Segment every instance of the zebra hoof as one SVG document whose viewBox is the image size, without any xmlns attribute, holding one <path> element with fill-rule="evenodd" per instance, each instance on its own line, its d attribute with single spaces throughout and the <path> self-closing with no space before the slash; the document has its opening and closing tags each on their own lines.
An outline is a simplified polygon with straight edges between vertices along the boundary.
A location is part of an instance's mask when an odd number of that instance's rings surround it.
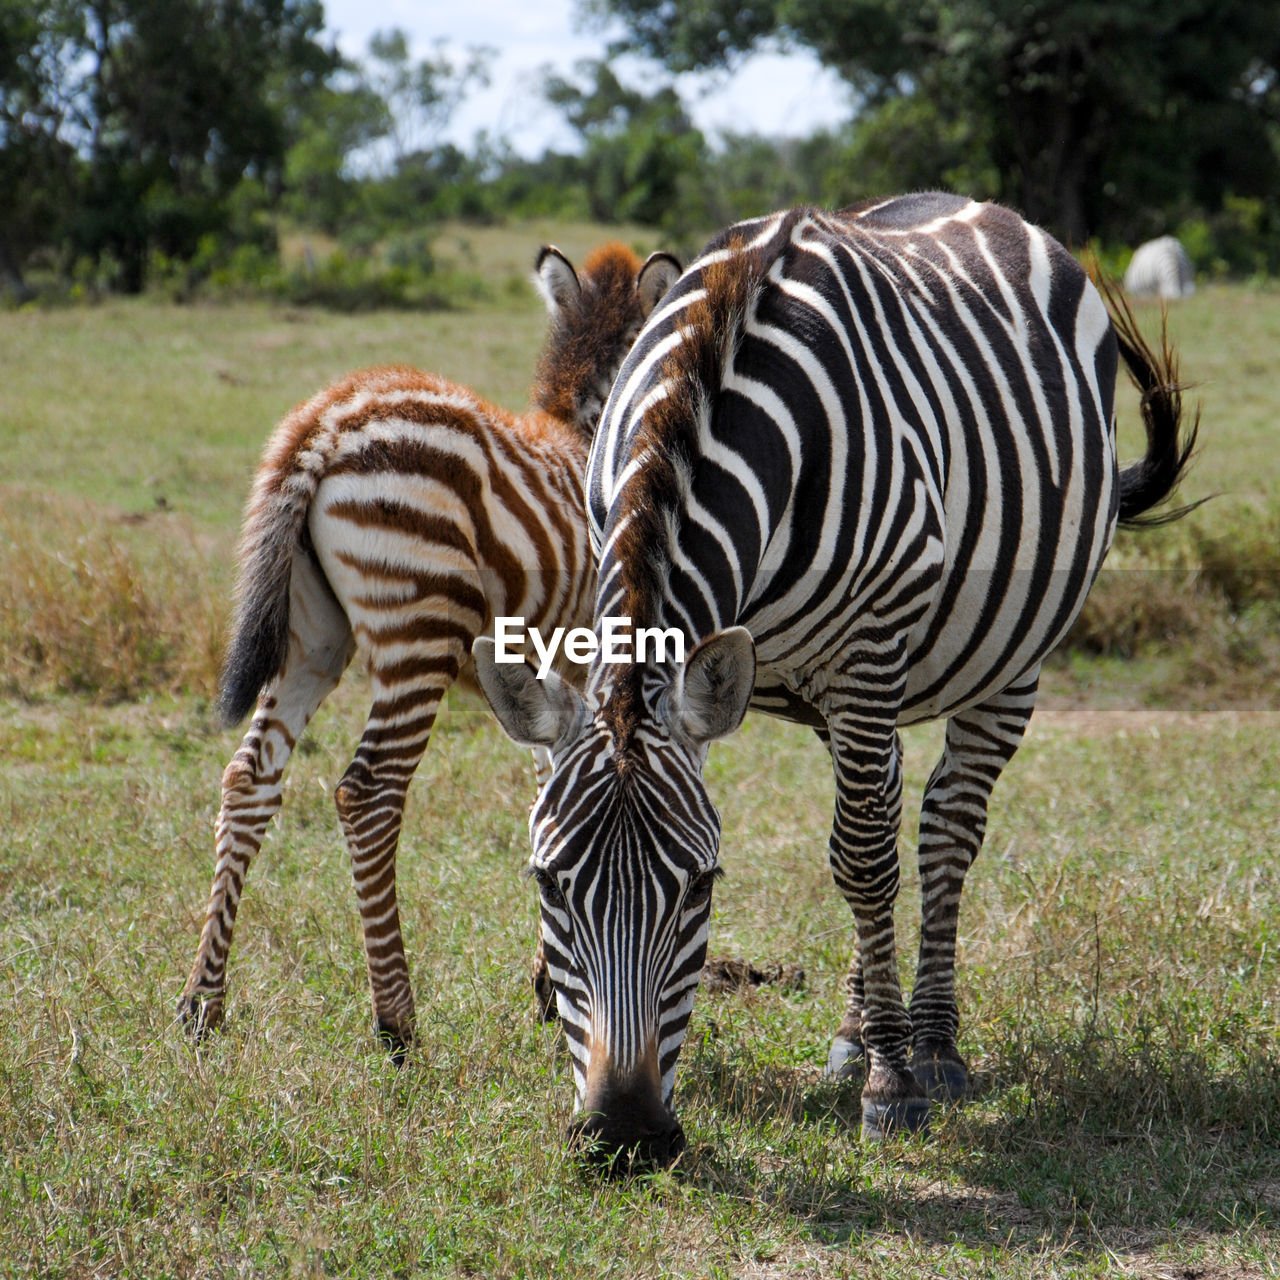
<svg viewBox="0 0 1280 1280">
<path fill-rule="evenodd" d="M 864 1098 L 862 1104 L 862 1139 L 868 1142 L 880 1142 L 890 1138 L 910 1134 L 924 1134 L 928 1132 L 930 1117 L 930 1102 L 928 1098 L 913 1096 L 879 1101 Z"/>
<path fill-rule="evenodd" d="M 222 999 L 218 997 L 203 997 L 184 993 L 177 1003 L 176 1011 L 177 1019 L 184 1027 L 189 1036 L 197 1043 L 203 1043 L 220 1025 L 222 1017 Z"/>
<path fill-rule="evenodd" d="M 826 1065 L 823 1074 L 824 1079 L 846 1080 L 862 1076 L 865 1070 L 865 1050 L 861 1042 L 851 1040 L 843 1036 L 837 1035 L 832 1040 Z"/>
<path fill-rule="evenodd" d="M 925 1055 L 916 1053 L 911 1060 L 911 1070 L 917 1081 L 931 1100 L 946 1103 L 956 1103 L 967 1097 L 969 1088 L 969 1074 L 963 1061 L 953 1056 Z"/>
<path fill-rule="evenodd" d="M 403 1067 L 413 1036 L 407 1035 L 397 1028 L 378 1020 L 376 1027 L 376 1037 L 378 1042 L 387 1053 L 394 1066 L 398 1068 Z"/>
</svg>

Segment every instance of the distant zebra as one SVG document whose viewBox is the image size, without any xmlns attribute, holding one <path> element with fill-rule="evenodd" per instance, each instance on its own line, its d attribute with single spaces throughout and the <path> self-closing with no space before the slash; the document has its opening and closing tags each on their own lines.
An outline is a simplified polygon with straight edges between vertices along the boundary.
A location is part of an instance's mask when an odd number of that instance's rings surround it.
<svg viewBox="0 0 1280 1280">
<path fill-rule="evenodd" d="M 643 265 L 629 249 L 610 244 L 587 258 L 581 279 L 560 252 L 548 246 L 538 257 L 536 279 L 552 318 L 528 413 L 518 417 L 485 403 L 463 387 L 404 365 L 354 372 L 296 409 L 279 424 L 267 446 L 245 517 L 233 633 L 222 679 L 219 708 L 232 724 L 258 703 L 250 727 L 224 774 L 216 835 L 217 864 L 199 948 L 177 1011 L 201 1035 L 220 1022 L 233 924 L 247 868 L 280 804 L 285 767 L 303 729 L 358 649 L 366 654 L 373 685 L 373 704 L 357 752 L 334 794 L 352 861 L 378 1033 L 398 1057 L 413 1035 L 414 1005 L 398 916 L 395 863 L 406 793 L 449 685 L 470 672 L 470 643 L 501 615 L 522 614 L 543 627 L 588 623 L 593 579 L 584 508 L 583 475 L 590 440 L 614 374 L 649 311 L 680 272 L 670 255 L 655 254 Z"/>
<path fill-rule="evenodd" d="M 1184 247 L 1175 237 L 1167 235 L 1143 243 L 1136 249 L 1124 276 L 1124 290 L 1133 297 L 1154 297 L 1166 300 L 1174 300 L 1189 296 L 1195 292 L 1194 271 L 1189 255 Z"/>
<path fill-rule="evenodd" d="M 1064 248 L 1007 210 L 942 194 L 917 194 L 829 214 L 806 207 L 737 225 L 715 238 L 652 314 L 615 382 L 588 465 L 588 507 L 599 558 L 595 626 L 624 615 L 637 627 L 676 628 L 688 642 L 686 661 L 594 662 L 585 695 L 522 664 L 497 664 L 491 639 L 473 645 L 481 686 L 513 739 L 553 750 L 554 770 L 531 812 L 532 868 L 541 888 L 542 941 L 572 1055 L 579 1113 L 572 1136 L 592 1140 L 595 1152 L 663 1162 L 684 1145 L 672 1104 L 677 1061 L 704 956 L 721 827 L 701 777 L 709 742 L 735 730 L 750 705 L 816 728 L 828 743 L 837 786 L 829 865 L 855 919 L 857 953 L 828 1069 L 843 1076 L 866 1066 L 862 1121 L 866 1137 L 925 1125 L 929 1095 L 957 1096 L 967 1088 L 953 978 L 958 908 L 965 875 L 983 839 L 990 790 L 1018 744 L 1033 706 L 1041 662 L 1074 620 L 1120 522 L 1133 524 L 1171 493 L 1189 458 L 1195 431 L 1179 442 L 1180 401 L 1172 352 L 1151 353 L 1120 303 L 1113 314 Z M 909 1014 L 899 988 L 894 927 L 901 784 L 899 725 L 946 716 L 946 748 L 929 781 L 920 824 L 923 935 Z M 1112 410 L 1119 351 L 1142 388 L 1147 457 L 1118 470 Z"/>
</svg>

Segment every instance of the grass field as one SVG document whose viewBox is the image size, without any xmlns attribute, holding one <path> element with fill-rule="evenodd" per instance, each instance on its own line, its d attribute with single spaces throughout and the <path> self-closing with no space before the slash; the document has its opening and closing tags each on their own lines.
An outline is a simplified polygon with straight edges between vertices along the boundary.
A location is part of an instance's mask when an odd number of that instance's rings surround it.
<svg viewBox="0 0 1280 1280">
<path fill-rule="evenodd" d="M 1266 666 L 1217 667 L 1210 696 L 1190 697 L 1187 672 L 1221 653 L 1063 659 L 1027 741 L 994 795 L 988 844 L 969 882 L 962 921 L 962 1046 L 977 1076 L 977 1097 L 937 1118 L 932 1137 L 867 1148 L 857 1138 L 858 1096 L 819 1079 L 850 944 L 849 922 L 824 865 L 831 790 L 825 759 L 808 733 L 758 718 L 711 753 L 711 788 L 725 820 L 725 880 L 716 892 L 712 952 L 804 967 L 799 989 L 700 997 L 683 1054 L 678 1097 L 690 1147 L 674 1171 L 613 1185 L 583 1173 L 561 1150 L 572 1089 L 559 1037 L 536 1023 L 526 977 L 537 918 L 533 887 L 520 878 L 532 770 L 473 700 L 452 697 L 412 789 L 399 875 L 422 1040 L 398 1072 L 373 1044 L 358 920 L 330 795 L 363 724 L 364 680 L 355 672 L 319 714 L 291 768 L 284 809 L 250 874 L 232 954 L 227 1032 L 198 1054 L 171 1020 L 208 894 L 219 777 L 238 735 L 215 726 L 209 709 L 238 511 L 268 427 L 292 404 L 349 367 L 398 358 L 452 376 L 513 407 L 522 405 L 542 322 L 533 294 L 503 284 L 500 304 L 446 314 L 340 317 L 246 306 L 183 309 L 144 303 L 0 316 L 0 713 L 0 1276 L 388 1276 L 1103 1277 L 1208 1280 L 1280 1275 L 1280 712 Z M 1203 451 L 1188 495 L 1229 494 L 1192 518 L 1234 532 L 1280 504 L 1280 449 L 1271 438 L 1280 410 L 1280 294 L 1214 286 L 1176 310 L 1171 323 L 1204 404 Z M 914 808 L 941 740 L 933 725 L 907 734 L 906 884 L 898 918 L 907 986 L 915 943 Z M 1153 563 L 1182 563 L 1186 532 L 1152 533 Z M 1237 561 L 1265 561 L 1267 547 L 1244 541 Z"/>
</svg>

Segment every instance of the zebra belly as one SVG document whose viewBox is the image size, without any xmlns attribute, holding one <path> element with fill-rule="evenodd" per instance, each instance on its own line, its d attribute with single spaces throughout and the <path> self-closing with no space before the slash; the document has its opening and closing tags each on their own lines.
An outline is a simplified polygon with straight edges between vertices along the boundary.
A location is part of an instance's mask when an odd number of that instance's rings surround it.
<svg viewBox="0 0 1280 1280">
<path fill-rule="evenodd" d="M 949 617 L 929 645 L 920 644 L 930 620 L 923 622 L 908 640 L 908 671 L 898 723 L 905 725 L 951 716 L 996 694 L 1040 664 L 1062 638 L 1082 606 L 1097 569 L 1096 563 L 1085 570 L 1059 567 L 1042 578 L 1025 569 L 1001 576 L 992 571 L 969 572 L 953 594 L 944 591 L 941 598 L 949 603 Z"/>
</svg>

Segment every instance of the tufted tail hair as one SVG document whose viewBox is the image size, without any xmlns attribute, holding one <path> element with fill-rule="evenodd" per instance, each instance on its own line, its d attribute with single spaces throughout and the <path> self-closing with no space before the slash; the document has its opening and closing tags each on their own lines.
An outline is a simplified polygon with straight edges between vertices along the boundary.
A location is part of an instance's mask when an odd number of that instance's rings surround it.
<svg viewBox="0 0 1280 1280">
<path fill-rule="evenodd" d="M 1119 351 L 1131 379 L 1141 394 L 1140 411 L 1148 444 L 1145 456 L 1121 470 L 1119 478 L 1119 525 L 1130 528 L 1159 526 L 1175 521 L 1200 505 L 1200 501 L 1153 514 L 1147 514 L 1172 496 L 1188 470 L 1196 449 L 1200 417 L 1198 405 L 1188 426 L 1183 423 L 1182 393 L 1187 386 L 1179 381 L 1178 357 L 1168 335 L 1167 311 L 1162 310 L 1159 350 L 1155 352 L 1143 337 L 1128 302 L 1113 281 L 1104 275 L 1095 260 L 1089 264 L 1089 275 L 1105 301 L 1117 339 Z"/>
</svg>

